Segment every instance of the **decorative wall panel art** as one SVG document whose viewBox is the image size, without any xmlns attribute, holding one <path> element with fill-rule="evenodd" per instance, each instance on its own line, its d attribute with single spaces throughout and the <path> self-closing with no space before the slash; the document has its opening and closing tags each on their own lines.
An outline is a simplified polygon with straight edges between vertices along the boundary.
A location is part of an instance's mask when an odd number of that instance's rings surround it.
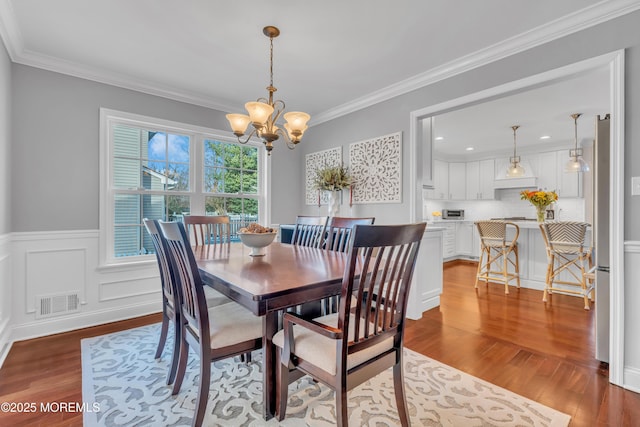
<svg viewBox="0 0 640 427">
<path fill-rule="evenodd" d="M 350 144 L 349 152 L 350 170 L 353 181 L 353 185 L 351 197 L 351 203 L 355 204 L 376 203 L 400 203 L 402 194 L 402 133 L 397 133 L 378 137 L 363 141 Z"/>
<path fill-rule="evenodd" d="M 306 192 L 305 201 L 306 205 L 315 205 L 320 206 L 321 204 L 325 205 L 329 203 L 329 196 L 328 192 L 320 191 L 314 188 L 313 181 L 317 170 L 325 166 L 340 166 L 342 163 L 342 147 L 337 147 L 331 149 L 310 153 L 306 155 L 305 168 L 305 186 Z"/>
</svg>

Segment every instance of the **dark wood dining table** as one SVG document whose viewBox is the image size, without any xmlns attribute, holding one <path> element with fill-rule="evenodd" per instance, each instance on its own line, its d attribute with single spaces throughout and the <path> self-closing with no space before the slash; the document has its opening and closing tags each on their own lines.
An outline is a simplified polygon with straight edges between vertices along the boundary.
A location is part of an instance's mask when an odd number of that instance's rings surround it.
<svg viewBox="0 0 640 427">
<path fill-rule="evenodd" d="M 231 243 L 225 251 L 216 251 L 193 249 L 203 282 L 245 307 L 255 314 L 263 317 L 263 414 L 266 421 L 275 415 L 276 385 L 276 368 L 275 347 L 271 341 L 278 329 L 278 313 L 282 310 L 309 302 L 339 294 L 347 257 L 345 253 L 275 242 L 264 249 L 264 256 L 250 256 L 251 249 L 240 243 Z"/>
</svg>

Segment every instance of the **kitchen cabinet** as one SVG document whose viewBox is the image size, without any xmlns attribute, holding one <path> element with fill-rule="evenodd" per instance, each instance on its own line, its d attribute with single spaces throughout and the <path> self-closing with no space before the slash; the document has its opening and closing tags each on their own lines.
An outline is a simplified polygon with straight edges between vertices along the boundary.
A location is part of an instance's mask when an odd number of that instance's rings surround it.
<svg viewBox="0 0 640 427">
<path fill-rule="evenodd" d="M 442 256 L 443 236 L 442 231 L 430 230 L 428 226 L 423 236 L 413 277 L 407 304 L 407 317 L 416 320 L 421 318 L 423 312 L 431 309 L 440 305 L 440 298 L 443 288 L 443 260 Z"/>
<path fill-rule="evenodd" d="M 448 183 L 448 163 L 440 160 L 433 160 L 433 189 L 426 189 L 425 194 L 428 199 L 441 200 L 445 200 L 449 198 Z"/>
<path fill-rule="evenodd" d="M 537 157 L 537 170 L 535 171 L 538 178 L 538 187 L 547 191 L 557 190 L 557 156 L 555 152 L 545 152 L 543 153 L 539 153 Z"/>
<path fill-rule="evenodd" d="M 583 197 L 582 190 L 582 184 L 583 174 L 579 173 L 568 173 L 564 171 L 565 165 L 569 159 L 569 150 L 556 151 L 540 153 L 537 156 L 537 168 L 536 173 L 538 177 L 538 187 L 548 191 L 555 190 L 561 198 L 576 198 Z"/>
<path fill-rule="evenodd" d="M 477 259 L 479 259 L 480 253 L 480 239 L 479 232 L 475 223 L 473 223 L 472 230 L 472 250 L 471 254 L 472 258 Z"/>
<path fill-rule="evenodd" d="M 558 196 L 567 198 L 570 197 L 577 197 L 575 198 L 583 197 L 582 189 L 583 173 L 569 172 L 565 172 L 565 166 L 569 159 L 569 150 L 565 150 L 557 152 L 557 156 L 559 180 Z"/>
<path fill-rule="evenodd" d="M 464 222 L 458 222 L 456 225 L 456 254 L 459 256 L 468 257 L 472 257 L 473 247 L 473 233 L 474 223 L 466 221 Z"/>
<path fill-rule="evenodd" d="M 465 200 L 466 196 L 466 163 L 460 162 L 451 162 L 448 166 L 448 176 L 449 196 L 449 200 Z"/>
<path fill-rule="evenodd" d="M 495 197 L 494 183 L 495 171 L 495 163 L 493 159 L 486 160 L 467 162 L 466 165 L 466 200 L 493 200 Z"/>
<path fill-rule="evenodd" d="M 454 257 L 456 254 L 456 223 L 452 223 L 439 222 L 438 227 L 443 227 L 443 243 L 442 248 L 443 258 L 445 259 Z"/>
</svg>

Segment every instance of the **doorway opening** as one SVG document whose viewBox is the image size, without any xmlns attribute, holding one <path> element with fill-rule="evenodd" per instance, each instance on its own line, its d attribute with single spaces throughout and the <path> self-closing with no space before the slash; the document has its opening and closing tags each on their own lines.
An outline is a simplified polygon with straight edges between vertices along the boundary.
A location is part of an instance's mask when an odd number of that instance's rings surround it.
<svg viewBox="0 0 640 427">
<path fill-rule="evenodd" d="M 575 77 L 581 74 L 605 67 L 609 69 L 610 105 L 609 112 L 611 116 L 610 147 L 610 187 L 609 196 L 610 214 L 609 223 L 610 237 L 609 241 L 611 274 L 610 281 L 609 356 L 609 379 L 613 384 L 623 385 L 624 352 L 624 212 L 623 208 L 624 196 L 623 190 L 624 172 L 623 164 L 624 149 L 624 50 L 579 62 L 574 64 L 449 101 L 413 111 L 410 116 L 410 157 L 412 161 L 411 167 L 415 173 L 410 173 L 410 196 L 411 220 L 422 220 L 422 184 L 433 185 L 433 172 L 431 168 L 433 157 L 433 140 L 423 136 L 423 123 L 425 119 L 480 103 Z M 424 164 L 428 167 L 419 173 Z"/>
</svg>

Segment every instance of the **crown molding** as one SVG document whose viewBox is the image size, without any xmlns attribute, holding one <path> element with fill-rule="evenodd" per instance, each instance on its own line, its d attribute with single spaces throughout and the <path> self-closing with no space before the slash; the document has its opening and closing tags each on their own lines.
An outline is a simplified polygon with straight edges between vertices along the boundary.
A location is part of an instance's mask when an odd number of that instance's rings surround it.
<svg viewBox="0 0 640 427">
<path fill-rule="evenodd" d="M 222 103 L 210 97 L 203 96 L 200 94 L 152 82 L 134 78 L 123 74 L 108 72 L 69 61 L 34 53 L 29 51 L 24 51 L 18 60 L 14 62 L 46 70 L 127 89 L 178 101 L 226 112 L 234 111 L 234 107 L 229 104 Z"/>
<path fill-rule="evenodd" d="M 435 83 L 541 45 L 635 11 L 640 9 L 640 0 L 622 0 L 614 2 L 604 0 L 587 8 L 562 17 L 473 53 L 459 58 L 412 77 L 326 111 L 314 115 L 312 125 L 316 125 L 345 115 Z"/>
<path fill-rule="evenodd" d="M 640 0 L 604 0 L 596 4 L 495 44 L 374 92 L 315 115 L 309 125 L 316 125 L 362 109 L 493 62 L 640 9 Z M 24 48 L 23 40 L 16 22 L 11 0 L 0 0 L 0 35 L 10 57 L 13 62 L 148 94 L 226 112 L 232 111 L 237 107 L 200 94 L 99 69 L 84 66 L 80 64 L 30 52 Z"/>
</svg>

